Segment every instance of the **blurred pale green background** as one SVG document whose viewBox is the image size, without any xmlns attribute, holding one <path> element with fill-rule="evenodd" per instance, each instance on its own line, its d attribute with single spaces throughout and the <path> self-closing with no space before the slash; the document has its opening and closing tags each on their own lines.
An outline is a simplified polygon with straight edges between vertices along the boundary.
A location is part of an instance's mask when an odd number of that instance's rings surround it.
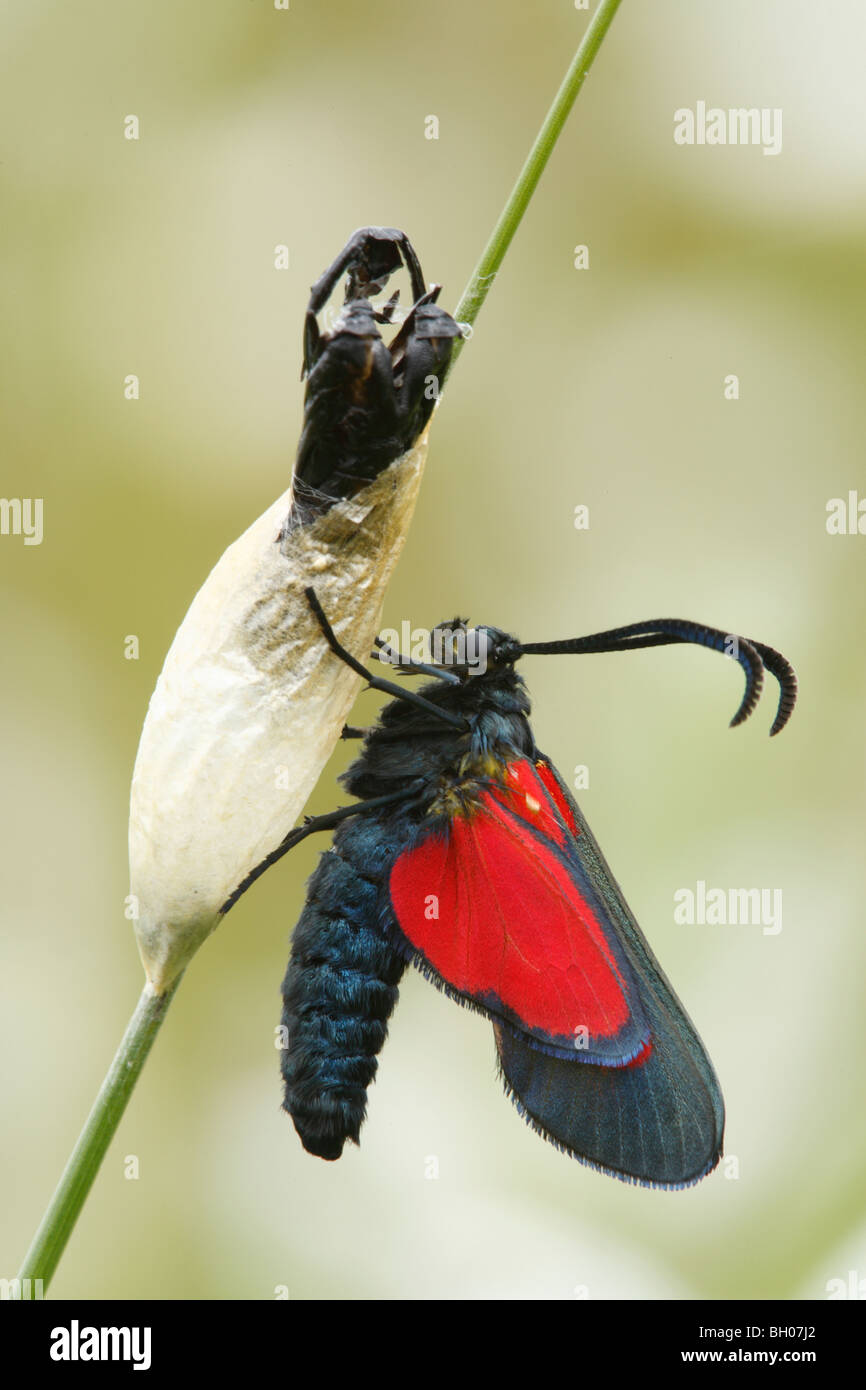
<svg viewBox="0 0 866 1390">
<path fill-rule="evenodd" d="M 526 1129 L 496 1084 L 490 1026 L 407 977 L 358 1150 L 331 1166 L 306 1157 L 282 1112 L 274 1034 L 288 940 L 318 847 L 305 846 L 251 891 L 190 970 L 54 1283 L 56 1296 L 271 1298 L 280 1284 L 295 1298 L 492 1297 L 825 1297 L 826 1280 L 866 1274 L 864 1058 L 864 536 L 827 536 L 826 500 L 863 488 L 866 104 L 861 68 L 866 16 L 856 3 L 625 3 L 444 398 L 413 533 L 390 592 L 384 620 L 428 625 L 459 610 L 538 640 L 673 613 L 744 632 L 783 648 L 800 671 L 802 704 L 781 739 L 767 740 L 774 690 L 746 728 L 726 729 L 740 693 L 739 671 L 695 649 L 527 664 L 539 742 L 565 771 L 590 766 L 583 805 L 646 931 L 706 1041 L 724 1086 L 737 1180 L 720 1173 L 683 1195 L 627 1188 L 562 1157 Z M 177 622 L 222 549 L 287 485 L 301 420 L 300 331 L 308 287 L 359 223 L 404 226 L 453 307 L 587 20 L 571 3 L 291 3 L 97 3 L 6 6 L 2 69 L 2 495 L 44 497 L 44 544 L 0 537 L 2 576 L 2 1275 L 14 1273 L 140 990 L 140 967 L 124 910 L 128 784 L 146 704 Z M 673 111 L 696 104 L 783 108 L 783 152 L 674 145 Z M 674 925 L 673 892 L 701 878 L 712 886 L 783 888 L 784 930 Z M 342 749 L 323 775 L 311 809 L 338 805 Z M 141 376 L 141 400 L 123 400 L 125 374 Z M 290 271 L 273 270 L 273 247 L 290 245 Z M 723 399 L 725 374 L 740 375 L 740 401 Z M 575 244 L 590 245 L 590 270 L 572 268 Z M 138 634 L 141 660 L 124 661 L 123 638 Z M 591 530 L 573 529 L 576 504 L 590 506 Z M 122 138 L 128 113 L 142 122 L 137 144 Z M 439 142 L 424 140 L 426 115 L 440 117 Z M 141 1177 L 124 1180 L 124 1156 L 135 1154 Z"/>
</svg>

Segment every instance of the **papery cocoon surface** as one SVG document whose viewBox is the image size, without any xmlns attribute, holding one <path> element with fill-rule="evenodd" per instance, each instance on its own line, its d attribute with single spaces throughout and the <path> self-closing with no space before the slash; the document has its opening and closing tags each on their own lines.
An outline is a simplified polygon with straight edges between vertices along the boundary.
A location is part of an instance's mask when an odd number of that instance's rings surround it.
<svg viewBox="0 0 866 1390">
<path fill-rule="evenodd" d="M 156 992 L 165 991 L 218 921 L 221 908 L 233 891 L 292 828 L 335 744 L 362 681 L 329 650 L 303 592 L 311 584 L 342 643 L 365 664 L 378 629 L 385 590 L 405 540 L 426 458 L 426 433 L 361 491 L 279 538 L 293 499 L 289 489 L 226 550 L 191 604 L 168 653 L 145 719 L 132 781 L 129 836 L 131 891 L 137 900 L 136 938 L 148 978 Z"/>
</svg>

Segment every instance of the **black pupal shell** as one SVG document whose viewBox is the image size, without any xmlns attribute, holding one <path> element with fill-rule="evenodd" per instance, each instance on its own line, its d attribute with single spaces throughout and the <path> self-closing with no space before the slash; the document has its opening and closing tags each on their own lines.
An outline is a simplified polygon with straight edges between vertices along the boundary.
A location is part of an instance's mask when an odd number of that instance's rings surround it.
<svg viewBox="0 0 866 1390">
<path fill-rule="evenodd" d="M 349 498 L 412 447 L 428 423 L 460 329 L 452 317 L 433 302 L 438 290 L 426 291 L 416 256 L 404 234 L 394 229 L 370 228 L 356 232 L 341 254 L 313 288 L 305 322 L 304 345 L 304 373 L 307 377 L 303 427 L 294 473 L 297 506 L 305 517 L 325 510 L 337 500 Z M 401 252 L 409 269 L 415 299 L 403 325 L 387 347 L 377 325 L 391 316 L 375 310 L 368 296 L 378 293 L 401 262 Z M 316 316 L 343 273 L 347 273 L 346 300 L 337 323 L 329 333 L 319 333 Z"/>
</svg>

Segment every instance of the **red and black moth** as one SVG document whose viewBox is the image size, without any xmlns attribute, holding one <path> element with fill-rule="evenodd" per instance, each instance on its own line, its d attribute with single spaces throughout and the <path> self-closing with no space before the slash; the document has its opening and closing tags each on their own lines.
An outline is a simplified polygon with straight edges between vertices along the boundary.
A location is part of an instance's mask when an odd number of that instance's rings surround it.
<svg viewBox="0 0 866 1390">
<path fill-rule="evenodd" d="M 539 1134 L 579 1160 L 623 1180 L 664 1188 L 685 1188 L 713 1171 L 723 1151 L 724 1107 L 720 1086 L 703 1044 L 646 941 L 565 781 L 535 743 L 526 688 L 514 665 L 524 655 L 631 651 L 664 644 L 695 643 L 736 657 L 746 675 L 746 690 L 732 724 L 740 724 L 757 704 L 766 667 L 779 681 L 780 699 L 771 734 L 783 728 L 795 704 L 797 678 L 786 659 L 766 645 L 683 620 L 663 618 L 561 642 L 522 643 L 502 631 L 454 620 L 436 630 L 441 660 L 429 665 L 399 658 L 379 641 L 376 656 L 399 663 L 399 671 L 432 677 L 419 693 L 371 673 L 340 645 L 312 589 L 306 593 L 332 654 L 392 698 L 370 730 L 346 729 L 343 736 L 363 739 L 362 752 L 341 780 L 359 801 L 299 826 L 235 891 L 224 910 L 274 861 L 311 832 L 333 830 L 333 841 L 310 880 L 283 987 L 285 1106 L 307 1151 L 329 1160 L 340 1157 L 346 1139 L 356 1143 L 403 970 L 411 962 L 451 997 L 491 1019 L 504 1088 Z"/>
</svg>

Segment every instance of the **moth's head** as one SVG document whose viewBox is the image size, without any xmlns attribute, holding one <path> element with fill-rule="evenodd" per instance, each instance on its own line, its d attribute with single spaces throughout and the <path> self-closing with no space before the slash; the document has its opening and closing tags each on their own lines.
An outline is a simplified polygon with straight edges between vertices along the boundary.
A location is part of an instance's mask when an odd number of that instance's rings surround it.
<svg viewBox="0 0 866 1390">
<path fill-rule="evenodd" d="M 496 628 L 485 626 L 471 626 L 467 619 L 455 618 L 437 625 L 431 632 L 431 652 L 433 664 L 447 668 L 463 680 L 499 672 L 514 665 L 520 654 L 520 648 L 515 638 Z"/>
</svg>

